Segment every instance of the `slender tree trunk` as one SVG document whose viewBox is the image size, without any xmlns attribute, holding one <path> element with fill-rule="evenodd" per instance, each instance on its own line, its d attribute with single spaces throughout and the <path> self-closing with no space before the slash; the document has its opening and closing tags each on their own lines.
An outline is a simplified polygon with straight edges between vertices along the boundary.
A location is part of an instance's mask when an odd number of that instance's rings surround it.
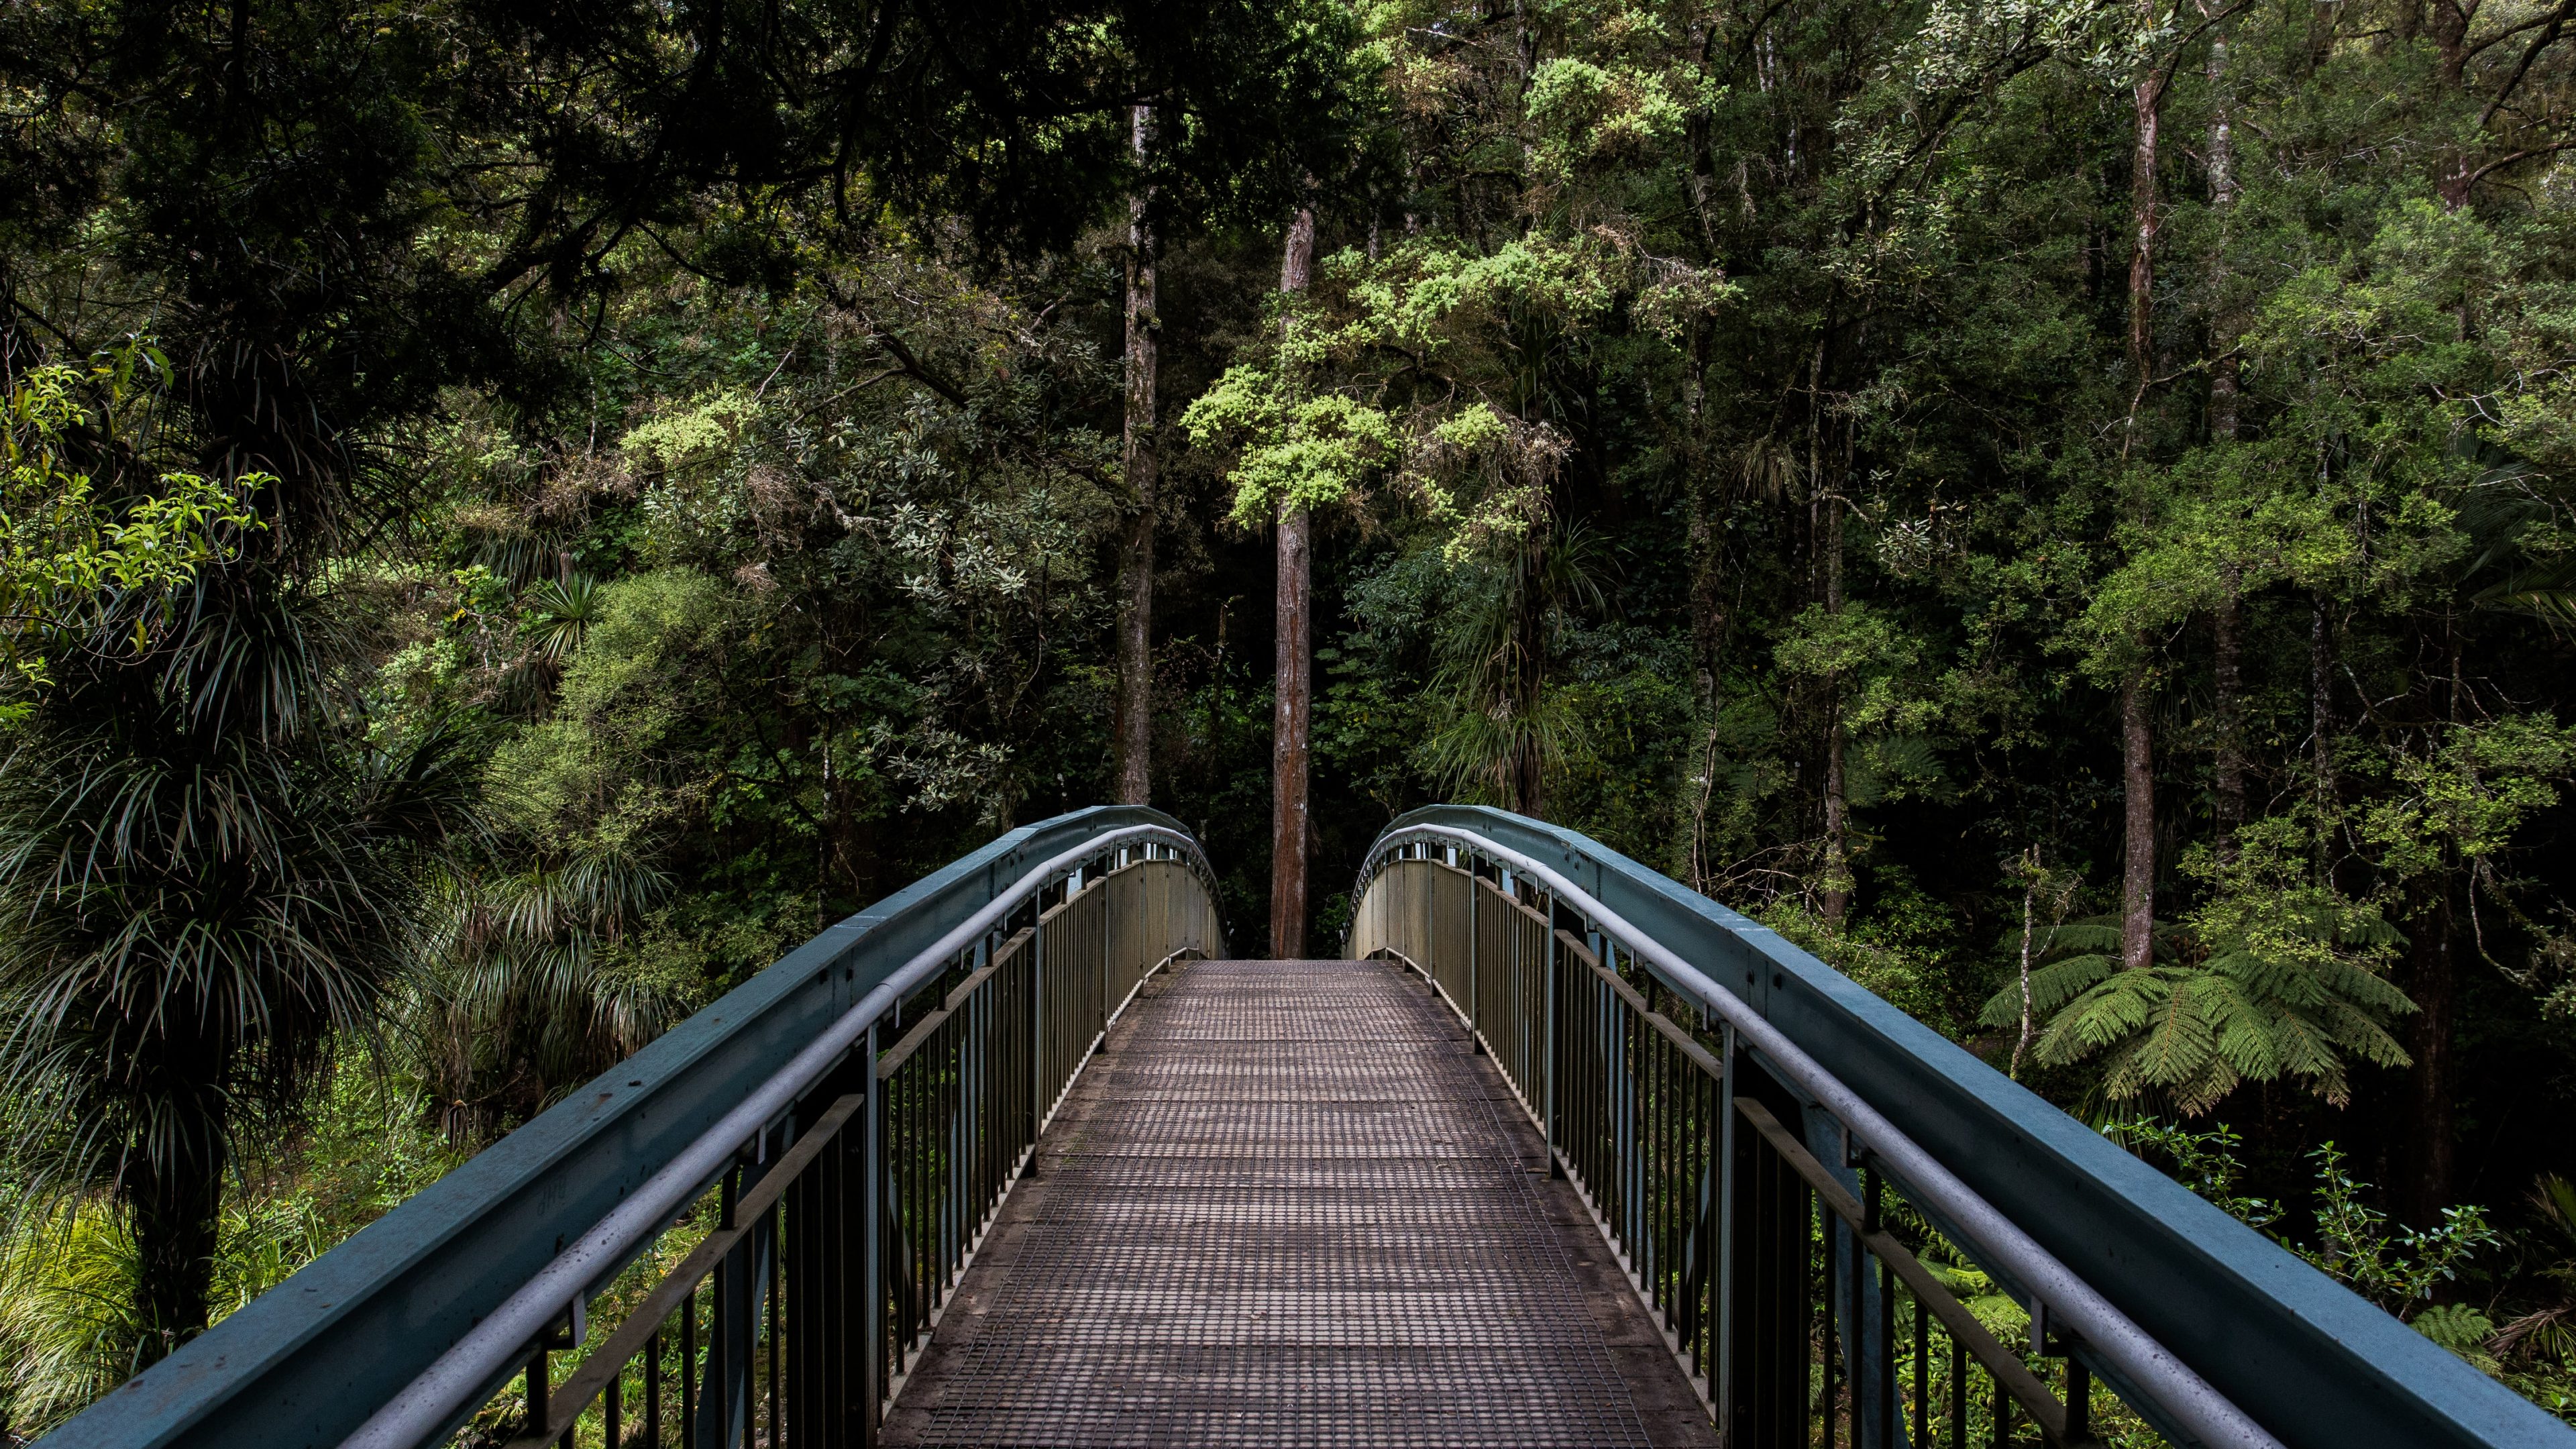
<svg viewBox="0 0 2576 1449">
<path fill-rule="evenodd" d="M 1848 810 L 1846 770 L 1847 731 L 1840 713 L 1840 676 L 1834 673 L 1825 681 L 1827 714 L 1824 811 L 1825 861 L 1822 905 L 1826 923 L 1839 930 L 1847 917 L 1853 885 L 1849 863 Z M 1840 497 L 1827 501 L 1825 611 L 1830 616 L 1839 616 L 1844 607 L 1843 556 L 1845 511 Z"/>
<path fill-rule="evenodd" d="M 1309 519 L 1304 508 L 1282 509 L 1277 529 L 1276 640 L 1274 735 L 1274 808 L 1271 934 L 1273 959 L 1300 959 L 1305 953 L 1311 687 L 1311 568 Z M 1288 294 L 1303 291 L 1309 283 L 1314 239 L 1314 214 L 1302 208 L 1288 230 L 1280 288 Z"/>
<path fill-rule="evenodd" d="M 1722 631 L 1721 581 L 1715 517 L 1717 502 L 1702 428 L 1708 327 L 1693 327 L 1686 405 L 1686 455 L 1688 462 L 1684 483 L 1690 504 L 1686 540 L 1690 562 L 1690 616 L 1695 670 L 1695 700 L 1704 721 L 1714 718 Z"/>
<path fill-rule="evenodd" d="M 2138 659 L 2124 677 L 2121 696 L 2123 783 L 2125 797 L 2122 959 L 2124 968 L 2144 968 L 2153 961 L 2155 846 L 2149 641 L 2140 639 Z M 2136 132 L 2133 157 L 2133 251 L 2129 278 L 2127 356 L 2134 377 L 2135 397 L 2142 402 L 2153 371 L 2153 290 L 2160 219 L 2157 170 L 2163 81 L 2152 65 L 2134 84 L 2133 101 Z M 2151 28 L 2156 20 L 2157 0 L 2141 0 L 2141 21 Z M 2133 401 L 2130 427 L 2135 434 L 2137 403 Z"/>
<path fill-rule="evenodd" d="M 2213 211 L 2220 217 L 2220 238 L 2211 283 L 2218 293 L 2212 340 L 2220 355 L 2212 361 L 2208 426 L 2214 442 L 2234 443 L 2239 432 L 2239 366 L 2233 351 L 2241 327 L 2227 295 L 2226 220 L 2236 196 L 2231 94 L 2227 71 L 2229 36 L 2224 25 L 2213 31 L 2206 68 L 2212 100 L 2206 159 Z M 2214 722 L 2216 727 L 2215 809 L 2218 856 L 2232 862 L 2246 813 L 2246 761 L 2243 736 L 2241 606 L 2244 570 L 2233 561 L 2221 566 L 2221 594 L 2213 613 Z"/>
<path fill-rule="evenodd" d="M 2121 700 L 2123 772 L 2125 800 L 2122 955 L 2123 968 L 2136 969 L 2153 964 L 2155 853 L 2155 822 L 2149 688 L 2146 665 L 2134 665 L 2123 685 Z"/>
<path fill-rule="evenodd" d="M 2339 794 L 2331 737 L 2335 719 L 2332 679 L 2332 642 L 2325 595 L 2319 592 L 2312 593 L 2311 662 L 2312 758 L 2321 831 L 2330 829 L 2334 804 Z"/>
<path fill-rule="evenodd" d="M 2458 0 L 2432 0 L 2425 29 L 2435 46 L 2438 74 L 2446 85 L 2459 86 L 2464 74 L 2468 50 L 2466 40 L 2474 14 L 2480 7 L 2479 0 L 2469 0 L 2465 5 Z"/>
<path fill-rule="evenodd" d="M 2157 172 L 2160 132 L 2160 110 L 2164 84 L 2161 72 L 2150 65 L 2132 88 L 2135 129 L 2132 187 L 2133 251 L 2129 278 L 2127 351 L 2135 388 L 2141 397 L 2152 375 L 2153 352 L 2152 311 L 2157 243 L 2161 225 Z M 2142 22 L 2152 28 L 2156 20 L 2157 0 L 2146 0 L 2140 7 Z"/>
<path fill-rule="evenodd" d="M 1146 221 L 1147 195 L 1141 190 L 1131 201 L 1131 223 L 1126 268 L 1126 383 L 1123 463 L 1132 495 L 1120 568 L 1119 589 L 1121 606 L 1117 644 L 1117 704 L 1114 743 L 1117 800 L 1126 804 L 1146 804 L 1150 798 L 1153 662 L 1151 639 L 1157 511 L 1158 459 L 1155 442 L 1157 349 L 1155 242 Z M 1142 167 L 1151 138 L 1151 107 L 1137 104 L 1132 113 L 1134 153 Z"/>
<path fill-rule="evenodd" d="M 2453 1201 L 2455 1179 L 2453 1051 L 2457 990 L 2452 893 L 2447 875 L 2437 876 L 2409 923 L 2410 945 L 2407 991 L 2418 1010 L 2410 1024 L 2409 1121 L 2407 1125 L 2413 1161 L 2404 1178 L 2401 1202 L 2404 1217 L 2419 1228 L 2439 1223 L 2441 1210 Z"/>
<path fill-rule="evenodd" d="M 2017 1081 L 2026 1054 L 2035 1037 L 2035 1019 L 2032 968 L 2035 899 L 2039 883 L 2038 848 L 2034 845 L 2027 854 L 2028 870 L 2023 908 L 2019 961 L 2019 979 L 2021 998 L 2019 1033 L 2011 1060 L 2010 1074 Z"/>
<path fill-rule="evenodd" d="M 2218 354 L 2211 363 L 2209 422 L 2212 439 L 2221 442 L 2235 442 L 2239 429 L 2240 366 L 2234 352 L 2242 327 L 2229 294 L 2230 273 L 2226 251 L 2227 223 L 2237 192 L 2232 113 L 2232 92 L 2227 70 L 2230 40 L 2225 25 L 2213 30 L 2206 69 L 2212 100 L 2206 159 L 2212 210 L 2221 222 L 2211 281 L 2216 297 L 2212 342 Z"/>
<path fill-rule="evenodd" d="M 138 1259 L 135 1305 L 143 1337 L 137 1348 L 138 1366 L 160 1360 L 208 1325 L 223 1168 L 221 1162 L 146 1163 L 129 1170 L 127 1191 Z"/>
<path fill-rule="evenodd" d="M 2224 861 L 2233 861 L 2237 835 L 2246 817 L 2246 762 L 2242 724 L 2241 609 L 2242 569 L 2232 563 L 2222 567 L 2222 589 L 2213 613 L 2213 661 L 2216 735 L 2215 806 L 2218 856 Z"/>
</svg>

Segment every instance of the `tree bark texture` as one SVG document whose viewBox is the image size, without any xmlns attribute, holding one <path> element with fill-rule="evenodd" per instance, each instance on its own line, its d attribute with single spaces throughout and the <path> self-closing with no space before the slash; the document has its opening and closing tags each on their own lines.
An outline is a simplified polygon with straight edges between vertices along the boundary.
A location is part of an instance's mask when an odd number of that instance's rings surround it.
<svg viewBox="0 0 2576 1449">
<path fill-rule="evenodd" d="M 2454 1040 L 2457 990 L 2453 905 L 2447 879 L 2434 883 L 2407 925 L 2410 938 L 2407 992 L 2418 1009 L 2410 1024 L 2408 1047 L 2413 1060 L 2409 1072 L 2410 1119 L 2407 1132 L 2413 1160 L 2400 1192 L 2403 1218 L 2420 1228 L 2436 1225 L 2456 1190 L 2456 1156 L 2454 1140 Z"/>
<path fill-rule="evenodd" d="M 2137 641 L 2141 656 L 2124 674 L 2121 693 L 2121 729 L 2125 816 L 2124 829 L 2122 963 L 2125 969 L 2145 968 L 2153 963 L 2155 836 L 2149 658 L 2150 640 Z M 2133 92 L 2135 131 L 2132 184 L 2133 248 L 2130 271 L 2127 352 L 2137 397 L 2142 399 L 2152 376 L 2155 251 L 2161 224 L 2157 173 L 2163 76 L 2151 66 L 2136 81 Z M 2141 22 L 2151 28 L 2156 22 L 2157 0 L 2144 0 L 2139 7 Z"/>
<path fill-rule="evenodd" d="M 1131 223 L 1126 267 L 1124 467 L 1131 494 L 1119 575 L 1120 616 L 1117 643 L 1117 702 L 1114 735 L 1115 786 L 1119 803 L 1146 805 L 1150 798 L 1153 679 L 1152 627 L 1158 482 L 1156 384 L 1157 365 L 1155 243 L 1146 219 L 1147 195 L 1141 191 L 1131 200 Z M 1133 147 L 1141 169 L 1150 143 L 1151 107 L 1133 107 Z"/>
<path fill-rule="evenodd" d="M 2123 882 L 2122 966 L 2126 969 L 2145 968 L 2153 963 L 2155 858 L 2155 817 L 2149 687 L 2146 665 L 2133 665 L 2123 683 L 2121 698 L 2123 774 L 2125 803 Z"/>
<path fill-rule="evenodd" d="M 2311 666 L 2312 756 L 2316 797 L 2321 816 L 2321 829 L 2329 827 L 2333 804 L 2339 793 L 2335 775 L 2331 738 L 2335 717 L 2332 683 L 2333 653 L 2326 601 L 2323 593 L 2312 593 Z"/>
<path fill-rule="evenodd" d="M 2236 197 L 2232 102 L 2227 73 L 2229 37 L 2223 25 L 2213 31 L 2206 69 L 2212 100 L 2206 160 L 2213 212 L 2221 218 L 2221 252 L 2212 277 L 2219 295 L 2212 342 L 2221 355 L 2212 361 L 2208 422 L 2213 442 L 2234 443 L 2239 432 L 2239 367 L 2232 351 L 2241 328 L 2226 294 L 2228 277 L 2224 254 L 2225 219 Z M 2216 852 L 2222 861 L 2234 860 L 2237 836 L 2246 818 L 2246 763 L 2242 717 L 2242 568 L 2231 562 L 2221 568 L 2221 594 L 2213 610 L 2214 723 L 2216 736 L 2215 797 Z"/>
<path fill-rule="evenodd" d="M 1837 672 L 1825 680 L 1827 714 L 1824 811 L 1825 851 L 1822 909 L 1827 923 L 1839 930 L 1847 917 L 1852 891 L 1848 838 L 1849 818 L 1846 770 L 1847 730 L 1840 713 L 1841 679 Z M 1825 612 L 1838 617 L 1844 606 L 1843 563 L 1845 510 L 1839 496 L 1827 502 Z"/>
<path fill-rule="evenodd" d="M 210 1316 L 211 1283 L 217 1242 L 223 1163 L 188 1160 L 158 1163 L 145 1159 L 128 1166 L 126 1192 L 131 1211 L 137 1256 L 136 1308 L 143 1337 L 137 1347 L 138 1366 L 156 1362 L 206 1327 Z"/>
<path fill-rule="evenodd" d="M 2212 342 L 2217 354 L 2210 366 L 2209 426 L 2213 441 L 2235 442 L 2239 429 L 2240 366 L 2234 352 L 2242 327 L 2228 294 L 2229 276 L 2225 251 L 2226 221 L 2237 195 L 2231 92 L 2227 72 L 2229 37 L 2223 25 L 2213 31 L 2206 68 L 2212 103 L 2207 142 L 2206 164 L 2212 211 L 2220 220 L 2220 247 L 2211 273 L 2216 302 Z"/>
<path fill-rule="evenodd" d="M 2152 375 L 2152 307 L 2157 243 L 2161 225 L 2157 176 L 2161 103 L 2164 86 L 2163 74 L 2150 66 L 2134 85 L 2133 97 L 2136 131 L 2133 158 L 2132 196 L 2134 245 L 2129 278 L 2128 357 L 2136 387 L 2142 392 Z M 2142 21 L 2152 27 L 2157 7 L 2153 0 L 2140 6 Z"/>
<path fill-rule="evenodd" d="M 2232 564 L 2222 567 L 2222 590 L 2213 611 L 2214 724 L 2216 736 L 2215 799 L 2216 850 L 2222 861 L 2234 859 L 2237 835 L 2246 817 L 2246 764 L 2242 717 L 2241 569 Z"/>
<path fill-rule="evenodd" d="M 1274 727 L 1273 876 L 1271 899 L 1271 938 L 1273 959 L 1303 959 L 1306 949 L 1311 681 L 1311 563 L 1308 514 L 1301 508 L 1283 508 L 1277 525 L 1276 642 Z M 1280 287 L 1285 294 L 1303 291 L 1310 279 L 1314 232 L 1313 212 L 1301 209 L 1288 231 Z"/>
</svg>

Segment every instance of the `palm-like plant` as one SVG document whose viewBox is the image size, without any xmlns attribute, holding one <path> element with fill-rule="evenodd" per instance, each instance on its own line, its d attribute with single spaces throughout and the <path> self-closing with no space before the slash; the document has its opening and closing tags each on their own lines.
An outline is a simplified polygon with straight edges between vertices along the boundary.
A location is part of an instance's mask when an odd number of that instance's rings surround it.
<svg viewBox="0 0 2576 1449">
<path fill-rule="evenodd" d="M 624 969 L 615 949 L 649 907 L 668 894 L 669 877 L 629 850 L 589 843 L 518 872 L 460 870 L 442 888 L 426 974 L 407 1011 L 410 1034 L 452 1138 L 483 1139 L 650 1042 L 687 1007 L 687 993 L 644 973 Z"/>
<path fill-rule="evenodd" d="M 561 580 L 546 579 L 530 587 L 520 598 L 524 614 L 523 631 L 537 657 L 558 666 L 577 650 L 600 613 L 600 589 L 595 579 L 577 574 Z"/>
<path fill-rule="evenodd" d="M 1549 689 L 1550 629 L 1562 615 L 1602 607 L 1610 558 L 1597 536 L 1578 526 L 1535 529 L 1500 559 L 1471 566 L 1474 588 L 1441 640 L 1435 687 L 1448 697 L 1448 719 L 1424 746 L 1427 763 L 1459 797 L 1489 801 L 1526 814 L 1542 812 L 1545 777 L 1583 749 L 1586 736 L 1581 716 L 1561 692 Z"/>
<path fill-rule="evenodd" d="M 93 649 L 44 697 L 0 764 L 0 1122 L 11 1164 L 23 1178 L 61 1193 L 107 1193 L 134 1239 L 139 1360 L 147 1363 L 206 1324 L 223 1184 L 246 1136 L 297 1112 L 334 1042 L 373 1031 L 379 1005 L 413 957 L 429 864 L 452 836 L 471 828 L 474 782 L 460 738 L 438 729 L 399 752 L 370 748 L 329 685 L 330 632 L 319 601 L 247 564 L 207 574 L 170 611 L 160 599 L 133 599 L 98 626 L 114 639 L 134 633 L 129 614 L 174 620 L 147 651 Z"/>
</svg>

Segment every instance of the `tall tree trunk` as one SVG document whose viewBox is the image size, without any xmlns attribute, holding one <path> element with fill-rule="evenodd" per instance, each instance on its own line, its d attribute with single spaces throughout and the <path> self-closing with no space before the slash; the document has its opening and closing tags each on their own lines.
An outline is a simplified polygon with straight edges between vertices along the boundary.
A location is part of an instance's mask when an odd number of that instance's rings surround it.
<svg viewBox="0 0 2576 1449">
<path fill-rule="evenodd" d="M 2230 273 L 2226 251 L 2227 223 L 2238 191 L 2233 142 L 2232 91 L 2227 71 L 2230 39 L 2225 25 L 2213 30 L 2206 69 L 2212 100 L 2206 160 L 2212 210 L 2219 220 L 2219 239 L 2210 282 L 2217 296 L 2212 341 L 2217 355 L 2211 363 L 2209 425 L 2213 441 L 2235 442 L 2239 429 L 2240 366 L 2234 352 L 2242 327 L 2228 292 Z"/>
<path fill-rule="evenodd" d="M 2227 69 L 2230 36 L 2223 24 L 2213 31 L 2206 68 L 2212 99 L 2206 159 L 2213 211 L 2220 219 L 2220 235 L 2211 283 L 2218 293 L 2212 341 L 2219 354 L 2212 362 L 2208 421 L 2212 440 L 2222 444 L 2236 442 L 2239 429 L 2239 365 L 2233 351 L 2242 328 L 2227 294 L 2226 222 L 2236 196 L 2231 93 Z M 2214 721 L 2216 729 L 2215 806 L 2216 850 L 2221 861 L 2232 861 L 2246 813 L 2246 760 L 2243 736 L 2241 606 L 2244 570 L 2232 560 L 2221 567 L 2221 594 L 2213 612 Z"/>
<path fill-rule="evenodd" d="M 2438 74 L 2446 85 L 2458 86 L 2464 74 L 2468 50 L 2466 40 L 2474 15 L 2480 7 L 2480 0 L 2432 0 L 2424 28 L 2435 46 Z"/>
<path fill-rule="evenodd" d="M 1158 458 L 1155 444 L 1157 348 L 1155 242 L 1145 217 L 1149 196 L 1141 189 L 1130 203 L 1131 223 L 1126 266 L 1126 383 L 1123 456 L 1132 498 L 1120 566 L 1119 591 L 1121 606 L 1117 644 L 1117 702 L 1114 743 L 1117 800 L 1129 804 L 1147 804 L 1150 798 L 1153 662 L 1151 639 L 1157 510 Z M 1151 136 L 1151 107 L 1137 104 L 1132 111 L 1133 149 L 1141 170 L 1146 158 Z"/>
<path fill-rule="evenodd" d="M 1277 529 L 1273 864 L 1271 934 L 1273 959 L 1301 959 L 1306 949 L 1309 746 L 1311 697 L 1311 569 L 1309 519 L 1304 508 L 1283 508 Z M 1305 290 L 1310 278 L 1315 223 L 1311 210 L 1301 209 L 1288 230 L 1280 288 L 1288 294 Z"/>
<path fill-rule="evenodd" d="M 2421 1228 L 2439 1223 L 2441 1210 L 2452 1202 L 2455 1185 L 2453 1050 L 2457 989 L 2453 940 L 2455 920 L 2448 874 L 2435 876 L 2408 923 L 2410 941 L 2407 992 L 2418 1009 L 2410 1025 L 2409 1118 L 2407 1132 L 2413 1161 L 2403 1177 L 2400 1208 L 2405 1219 Z"/>
<path fill-rule="evenodd" d="M 2315 776 L 2314 786 L 2321 832 L 2332 829 L 2332 817 L 2339 792 L 2333 756 L 2331 733 L 2335 718 L 2332 678 L 2333 657 L 2326 598 L 2322 592 L 2312 592 L 2311 657 L 2312 764 Z"/>
<path fill-rule="evenodd" d="M 1690 563 L 1690 617 L 1694 662 L 1695 702 L 1704 721 L 1714 718 L 1722 629 L 1721 583 L 1716 528 L 1717 499 L 1709 467 L 1703 416 L 1709 327 L 1695 324 L 1692 334 L 1686 401 L 1685 455 L 1687 460 L 1684 482 L 1689 504 L 1686 540 Z"/>
<path fill-rule="evenodd" d="M 1825 853 L 1822 907 L 1828 925 L 1840 930 L 1847 917 L 1852 890 L 1849 856 L 1846 763 L 1847 731 L 1840 713 L 1841 680 L 1838 673 L 1826 677 L 1825 686 L 1827 712 L 1824 809 Z M 1839 616 L 1844 606 L 1844 505 L 1838 496 L 1827 501 L 1825 580 L 1825 610 L 1828 616 Z"/>
<path fill-rule="evenodd" d="M 2121 698 L 2123 781 L 2125 799 L 2122 957 L 2124 968 L 2140 968 L 2153 964 L 2155 817 L 2152 756 L 2150 640 L 2137 640 L 2139 657 L 2123 678 Z M 2163 77 L 2152 65 L 2136 81 L 2133 92 L 2135 128 L 2132 193 L 2134 246 L 2129 277 L 2127 354 L 2135 390 L 2127 447 L 2135 441 L 2136 413 L 2153 375 L 2153 289 L 2160 220 L 2157 170 Z M 2157 0 L 2141 0 L 2141 21 L 2151 29 L 2156 22 Z"/>
<path fill-rule="evenodd" d="M 2019 960 L 2019 980 L 2021 1000 L 2019 1032 L 2010 1062 L 2010 1075 L 2017 1081 L 2026 1054 L 2035 1039 L 2036 1024 L 2032 969 L 2034 937 L 2034 911 L 2036 894 L 2042 875 L 2039 864 L 2038 846 L 2034 844 L 2025 854 L 2026 889 L 2023 903 Z"/>
<path fill-rule="evenodd" d="M 221 1161 L 145 1161 L 128 1170 L 126 1188 L 138 1258 L 135 1307 L 143 1337 L 136 1350 L 137 1367 L 158 1361 L 208 1325 L 224 1166 Z"/>
<path fill-rule="evenodd" d="M 2153 294 L 2161 220 L 2158 174 L 2162 99 L 2167 79 L 2150 56 L 2133 86 L 2132 247 L 2127 289 L 2127 329 L 2124 352 L 2132 375 L 2132 399 L 2120 450 L 2124 461 L 2139 442 L 2140 415 L 2154 377 Z M 2140 0 L 2139 23 L 2151 32 L 2157 24 L 2158 0 Z"/>
<path fill-rule="evenodd" d="M 2216 744 L 2215 817 L 2218 855 L 2223 862 L 2235 859 L 2236 837 L 2246 818 L 2246 764 L 2242 719 L 2241 568 L 2232 562 L 2222 567 L 2222 591 L 2213 612 L 2213 659 Z"/>
<path fill-rule="evenodd" d="M 2145 664 L 2133 666 L 2123 684 L 2121 699 L 2123 772 L 2125 800 L 2123 886 L 2122 967 L 2141 968 L 2153 964 L 2155 856 L 2155 822 L 2149 688 Z"/>
<path fill-rule="evenodd" d="M 2132 187 L 2133 251 L 2129 276 L 2127 356 L 2133 373 L 2133 386 L 2141 397 L 2152 375 L 2152 307 L 2157 245 L 2161 224 L 2157 177 L 2163 74 L 2150 64 L 2132 89 L 2135 127 Z M 2156 20 L 2157 0 L 2147 0 L 2140 5 L 2141 22 L 2152 29 Z"/>
</svg>

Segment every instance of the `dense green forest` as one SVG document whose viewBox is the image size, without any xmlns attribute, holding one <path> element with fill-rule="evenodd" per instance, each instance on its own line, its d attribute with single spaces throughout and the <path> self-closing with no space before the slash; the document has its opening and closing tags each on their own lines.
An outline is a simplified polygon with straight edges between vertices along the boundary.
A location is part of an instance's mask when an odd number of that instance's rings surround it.
<svg viewBox="0 0 2576 1449">
<path fill-rule="evenodd" d="M 1365 846 L 1394 813 L 1435 799 L 1486 801 L 1577 828 L 1763 921 L 2281 1239 L 2525 1394 L 2576 1418 L 2576 385 L 2576 0 L 1295 0 L 882 0 L 877 5 L 34 0 L 0 9 L 0 378 L 7 390 L 0 601 L 0 1442 L 57 1421 L 816 931 L 1019 822 L 1119 798 L 1170 810 L 1207 843 L 1238 952 L 1333 952 Z"/>
</svg>

